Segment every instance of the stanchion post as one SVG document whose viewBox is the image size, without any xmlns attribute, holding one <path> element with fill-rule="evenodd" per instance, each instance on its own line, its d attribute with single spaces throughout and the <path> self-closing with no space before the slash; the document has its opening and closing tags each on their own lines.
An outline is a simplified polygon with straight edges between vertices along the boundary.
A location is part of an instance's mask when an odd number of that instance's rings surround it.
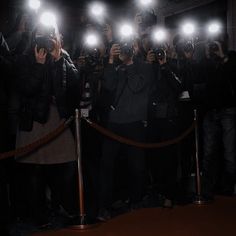
<svg viewBox="0 0 236 236">
<path fill-rule="evenodd" d="M 76 136 L 76 152 L 77 156 L 78 172 L 78 177 L 79 197 L 79 204 L 80 210 L 78 219 L 76 219 L 75 225 L 74 225 L 69 228 L 76 230 L 82 230 L 92 228 L 98 225 L 96 224 L 89 224 L 86 214 L 85 210 L 84 185 L 83 176 L 82 163 L 82 159 L 81 140 L 81 114 L 79 110 L 77 108 L 75 111 L 75 116 Z"/>
<path fill-rule="evenodd" d="M 200 164 L 199 166 L 199 135 L 198 118 L 198 114 L 197 109 L 194 109 L 194 113 L 195 129 L 195 154 L 196 172 L 196 194 L 193 203 L 199 205 L 200 205 L 206 204 L 206 200 L 205 202 L 202 196 L 201 185 Z"/>
</svg>

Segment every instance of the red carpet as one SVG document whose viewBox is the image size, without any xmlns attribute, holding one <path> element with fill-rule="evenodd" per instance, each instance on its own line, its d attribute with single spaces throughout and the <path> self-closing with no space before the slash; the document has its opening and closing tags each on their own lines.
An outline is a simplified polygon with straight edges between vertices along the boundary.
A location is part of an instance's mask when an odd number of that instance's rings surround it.
<svg viewBox="0 0 236 236">
<path fill-rule="evenodd" d="M 162 236 L 236 236 L 236 198 L 226 198 L 218 197 L 212 204 L 201 206 L 191 205 L 183 206 L 178 206 L 173 209 L 164 209 L 160 208 L 144 209 L 137 210 L 114 218 L 108 222 L 100 225 L 98 227 L 91 229 L 82 231 L 78 231 L 67 229 L 55 231 L 51 231 L 34 234 L 34 236 L 73 236 L 77 235 L 90 236 Z"/>
</svg>

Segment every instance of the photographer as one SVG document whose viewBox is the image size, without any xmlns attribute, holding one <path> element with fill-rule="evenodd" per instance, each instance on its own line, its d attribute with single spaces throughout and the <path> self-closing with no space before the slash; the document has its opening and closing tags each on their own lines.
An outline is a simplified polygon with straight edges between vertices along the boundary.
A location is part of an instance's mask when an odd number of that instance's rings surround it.
<svg viewBox="0 0 236 236">
<path fill-rule="evenodd" d="M 78 73 L 69 56 L 61 47 L 61 43 L 59 37 L 54 27 L 47 27 L 40 24 L 36 28 L 32 35 L 32 47 L 26 54 L 19 57 L 16 63 L 16 69 L 18 76 L 16 82 L 17 89 L 20 99 L 20 107 L 17 115 L 19 119 L 16 147 L 21 147 L 31 143 L 51 132 L 63 121 L 67 119 L 74 114 L 74 109 L 79 107 L 79 88 L 80 84 Z M 20 206 L 24 208 L 19 210 L 19 216 L 29 218 L 34 225 L 39 226 L 49 222 L 53 214 L 56 218 L 65 216 L 65 224 L 69 220 L 71 216 L 77 214 L 77 168 L 74 138 L 70 129 L 66 129 L 60 136 L 41 148 L 23 156 L 16 156 L 18 171 L 18 194 L 23 194 L 23 198 L 26 206 Z M 50 189 L 50 197 L 51 213 L 46 205 L 46 188 Z"/>
<path fill-rule="evenodd" d="M 204 141 L 203 175 L 203 192 L 208 200 L 212 200 L 216 191 L 216 184 L 219 183 L 219 187 L 218 192 L 224 195 L 233 195 L 234 191 L 236 168 L 236 151 L 235 147 L 236 133 L 236 114 L 235 91 L 236 87 L 235 82 L 235 63 L 233 58 L 228 56 L 223 43 L 219 41 L 211 41 L 206 44 L 206 56 L 207 58 L 205 62 L 206 84 L 206 95 L 205 102 L 206 112 L 203 123 Z M 217 178 L 219 170 L 219 166 L 222 166 L 220 178 Z M 219 157 L 222 152 L 222 158 Z"/>
<path fill-rule="evenodd" d="M 8 112 L 9 94 L 9 85 L 10 83 L 9 76 L 11 68 L 11 64 L 9 60 L 10 54 L 8 46 L 1 32 L 0 33 L 0 70 L 1 74 L 0 85 L 0 140 L 0 153 L 8 151 L 8 142 L 9 138 L 8 131 L 8 117 L 7 110 Z M 6 228 L 9 223 L 10 217 L 9 191 L 9 186 L 11 174 L 11 168 L 12 170 L 11 164 L 12 164 L 11 160 L 1 160 L 0 163 L 0 235 L 7 235 Z"/>
<path fill-rule="evenodd" d="M 30 43 L 31 39 L 30 39 L 33 28 L 32 23 L 33 25 L 33 20 L 29 13 L 24 12 L 20 12 L 22 13 L 19 13 L 17 17 L 16 16 L 15 24 L 11 31 L 7 34 L 6 39 L 7 42 L 9 46 L 11 53 L 15 55 L 20 55 L 28 49 L 29 46 L 30 48 Z"/>
<path fill-rule="evenodd" d="M 199 96 L 197 90 L 197 85 L 202 78 L 201 71 L 201 64 L 196 61 L 194 57 L 195 55 L 195 50 L 199 49 L 196 47 L 193 39 L 187 39 L 178 35 L 173 39 L 173 43 L 177 57 L 176 59 L 172 60 L 172 67 L 175 68 L 177 74 L 181 77 L 183 92 L 180 97 L 178 105 L 179 109 L 179 124 L 180 132 L 182 133 L 186 130 L 192 125 L 194 118 L 194 109 L 197 108 L 199 114 L 201 110 L 199 108 L 200 103 Z M 192 198 L 189 185 L 193 162 L 192 158 L 195 154 L 193 153 L 194 147 L 194 135 L 192 134 L 185 138 L 179 145 L 179 166 L 181 170 L 180 174 L 179 189 L 179 195 L 178 199 L 179 203 L 184 204 L 188 203 Z"/>
<path fill-rule="evenodd" d="M 155 74 L 155 79 L 152 85 L 152 89 L 150 92 L 148 118 L 148 141 L 156 143 L 176 138 L 179 134 L 178 129 L 178 98 L 182 90 L 181 81 L 171 69 L 166 58 L 166 50 L 158 48 L 160 49 L 149 50 L 147 57 L 147 61 L 155 66 L 156 73 Z M 153 187 L 163 198 L 163 207 L 172 208 L 176 195 L 177 169 L 177 165 L 178 161 L 177 156 L 177 145 L 175 144 L 170 146 L 159 149 L 153 149 L 148 152 L 149 160 L 149 166 L 151 174 Z"/>
<path fill-rule="evenodd" d="M 153 75 L 151 65 L 143 63 L 138 64 L 133 62 L 133 50 L 132 43 L 124 43 L 120 44 L 113 44 L 110 53 L 109 63 L 104 72 L 104 80 L 101 86 L 112 94 L 113 94 L 113 98 L 110 102 L 110 109 L 108 112 L 107 129 L 121 136 L 128 138 L 132 140 L 141 142 L 145 141 L 146 131 L 145 127 L 147 115 L 148 96 Z M 112 139 L 106 138 L 103 143 L 100 170 L 100 185 L 99 210 L 98 219 L 103 221 L 111 218 L 112 214 L 111 209 L 112 201 L 114 198 L 113 188 L 116 164 L 120 155 L 125 156 L 130 175 L 128 183 L 129 183 L 129 196 L 131 208 L 137 208 L 141 201 L 143 196 L 146 179 L 146 167 L 144 154 L 144 150 L 139 148 L 122 144 Z M 122 63 L 118 67 L 116 61 L 120 59 Z"/>
<path fill-rule="evenodd" d="M 90 47 L 86 45 L 82 48 L 80 56 L 78 65 L 80 69 L 81 87 L 81 94 L 80 107 L 81 115 L 90 119 L 94 122 L 99 123 L 103 120 L 103 115 L 102 111 L 101 106 L 103 106 L 100 95 L 101 83 L 103 75 L 104 67 L 104 58 L 105 48 L 103 42 L 101 42 L 95 47 Z M 87 213 L 91 219 L 96 218 L 97 210 L 98 177 L 99 163 L 99 159 L 101 155 L 101 148 L 102 138 L 100 134 L 94 129 L 88 125 L 86 121 L 81 120 L 81 124 L 82 144 L 83 148 L 82 151 L 82 156 L 84 157 L 83 164 L 85 176 L 85 188 Z"/>
</svg>

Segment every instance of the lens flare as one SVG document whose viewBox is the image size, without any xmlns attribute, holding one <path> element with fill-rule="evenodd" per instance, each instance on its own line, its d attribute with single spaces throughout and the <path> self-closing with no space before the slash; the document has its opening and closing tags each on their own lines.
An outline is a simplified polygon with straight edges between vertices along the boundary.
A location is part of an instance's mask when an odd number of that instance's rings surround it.
<svg viewBox="0 0 236 236">
<path fill-rule="evenodd" d="M 186 35 L 190 35 L 194 34 L 196 29 L 195 30 L 195 25 L 194 24 L 189 22 L 189 23 L 184 24 L 182 28 L 183 33 Z"/>
<path fill-rule="evenodd" d="M 29 0 L 29 7 L 34 10 L 38 10 L 40 8 L 41 4 L 42 3 L 38 0 Z"/>
<path fill-rule="evenodd" d="M 41 24 L 43 24 L 45 26 L 49 27 L 53 26 L 51 27 L 56 27 L 56 17 L 53 13 L 49 12 L 45 12 L 41 15 L 40 20 Z"/>
<path fill-rule="evenodd" d="M 162 29 L 158 29 L 154 31 L 153 34 L 153 40 L 158 42 L 162 42 L 166 40 L 167 36 L 167 34 L 166 30 Z"/>
<path fill-rule="evenodd" d="M 90 33 L 86 35 L 85 38 L 85 42 L 86 46 L 91 47 L 95 47 L 97 46 L 99 41 L 99 37 L 95 34 L 94 33 Z"/>
<path fill-rule="evenodd" d="M 120 33 L 122 37 L 127 38 L 131 37 L 132 35 L 133 37 L 134 31 L 132 25 L 128 24 L 123 24 L 120 29 Z"/>
<path fill-rule="evenodd" d="M 208 27 L 208 32 L 213 35 L 220 33 L 221 29 L 221 27 L 220 23 L 216 22 L 213 22 L 209 24 Z"/>
</svg>

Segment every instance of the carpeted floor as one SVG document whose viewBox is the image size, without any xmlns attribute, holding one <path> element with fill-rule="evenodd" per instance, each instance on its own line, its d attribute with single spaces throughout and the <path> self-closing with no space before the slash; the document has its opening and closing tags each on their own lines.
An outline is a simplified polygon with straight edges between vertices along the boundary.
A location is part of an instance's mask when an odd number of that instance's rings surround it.
<svg viewBox="0 0 236 236">
<path fill-rule="evenodd" d="M 229 198 L 225 197 L 219 197 L 215 199 L 214 203 L 203 206 L 192 205 L 182 206 L 178 206 L 172 209 L 153 208 L 137 210 L 114 218 L 106 223 L 104 223 L 95 228 L 81 231 L 66 229 L 55 231 L 50 231 L 34 234 L 34 236 L 74 236 L 78 235 L 89 236 L 161 236 L 236 236 L 236 197 Z"/>
</svg>

